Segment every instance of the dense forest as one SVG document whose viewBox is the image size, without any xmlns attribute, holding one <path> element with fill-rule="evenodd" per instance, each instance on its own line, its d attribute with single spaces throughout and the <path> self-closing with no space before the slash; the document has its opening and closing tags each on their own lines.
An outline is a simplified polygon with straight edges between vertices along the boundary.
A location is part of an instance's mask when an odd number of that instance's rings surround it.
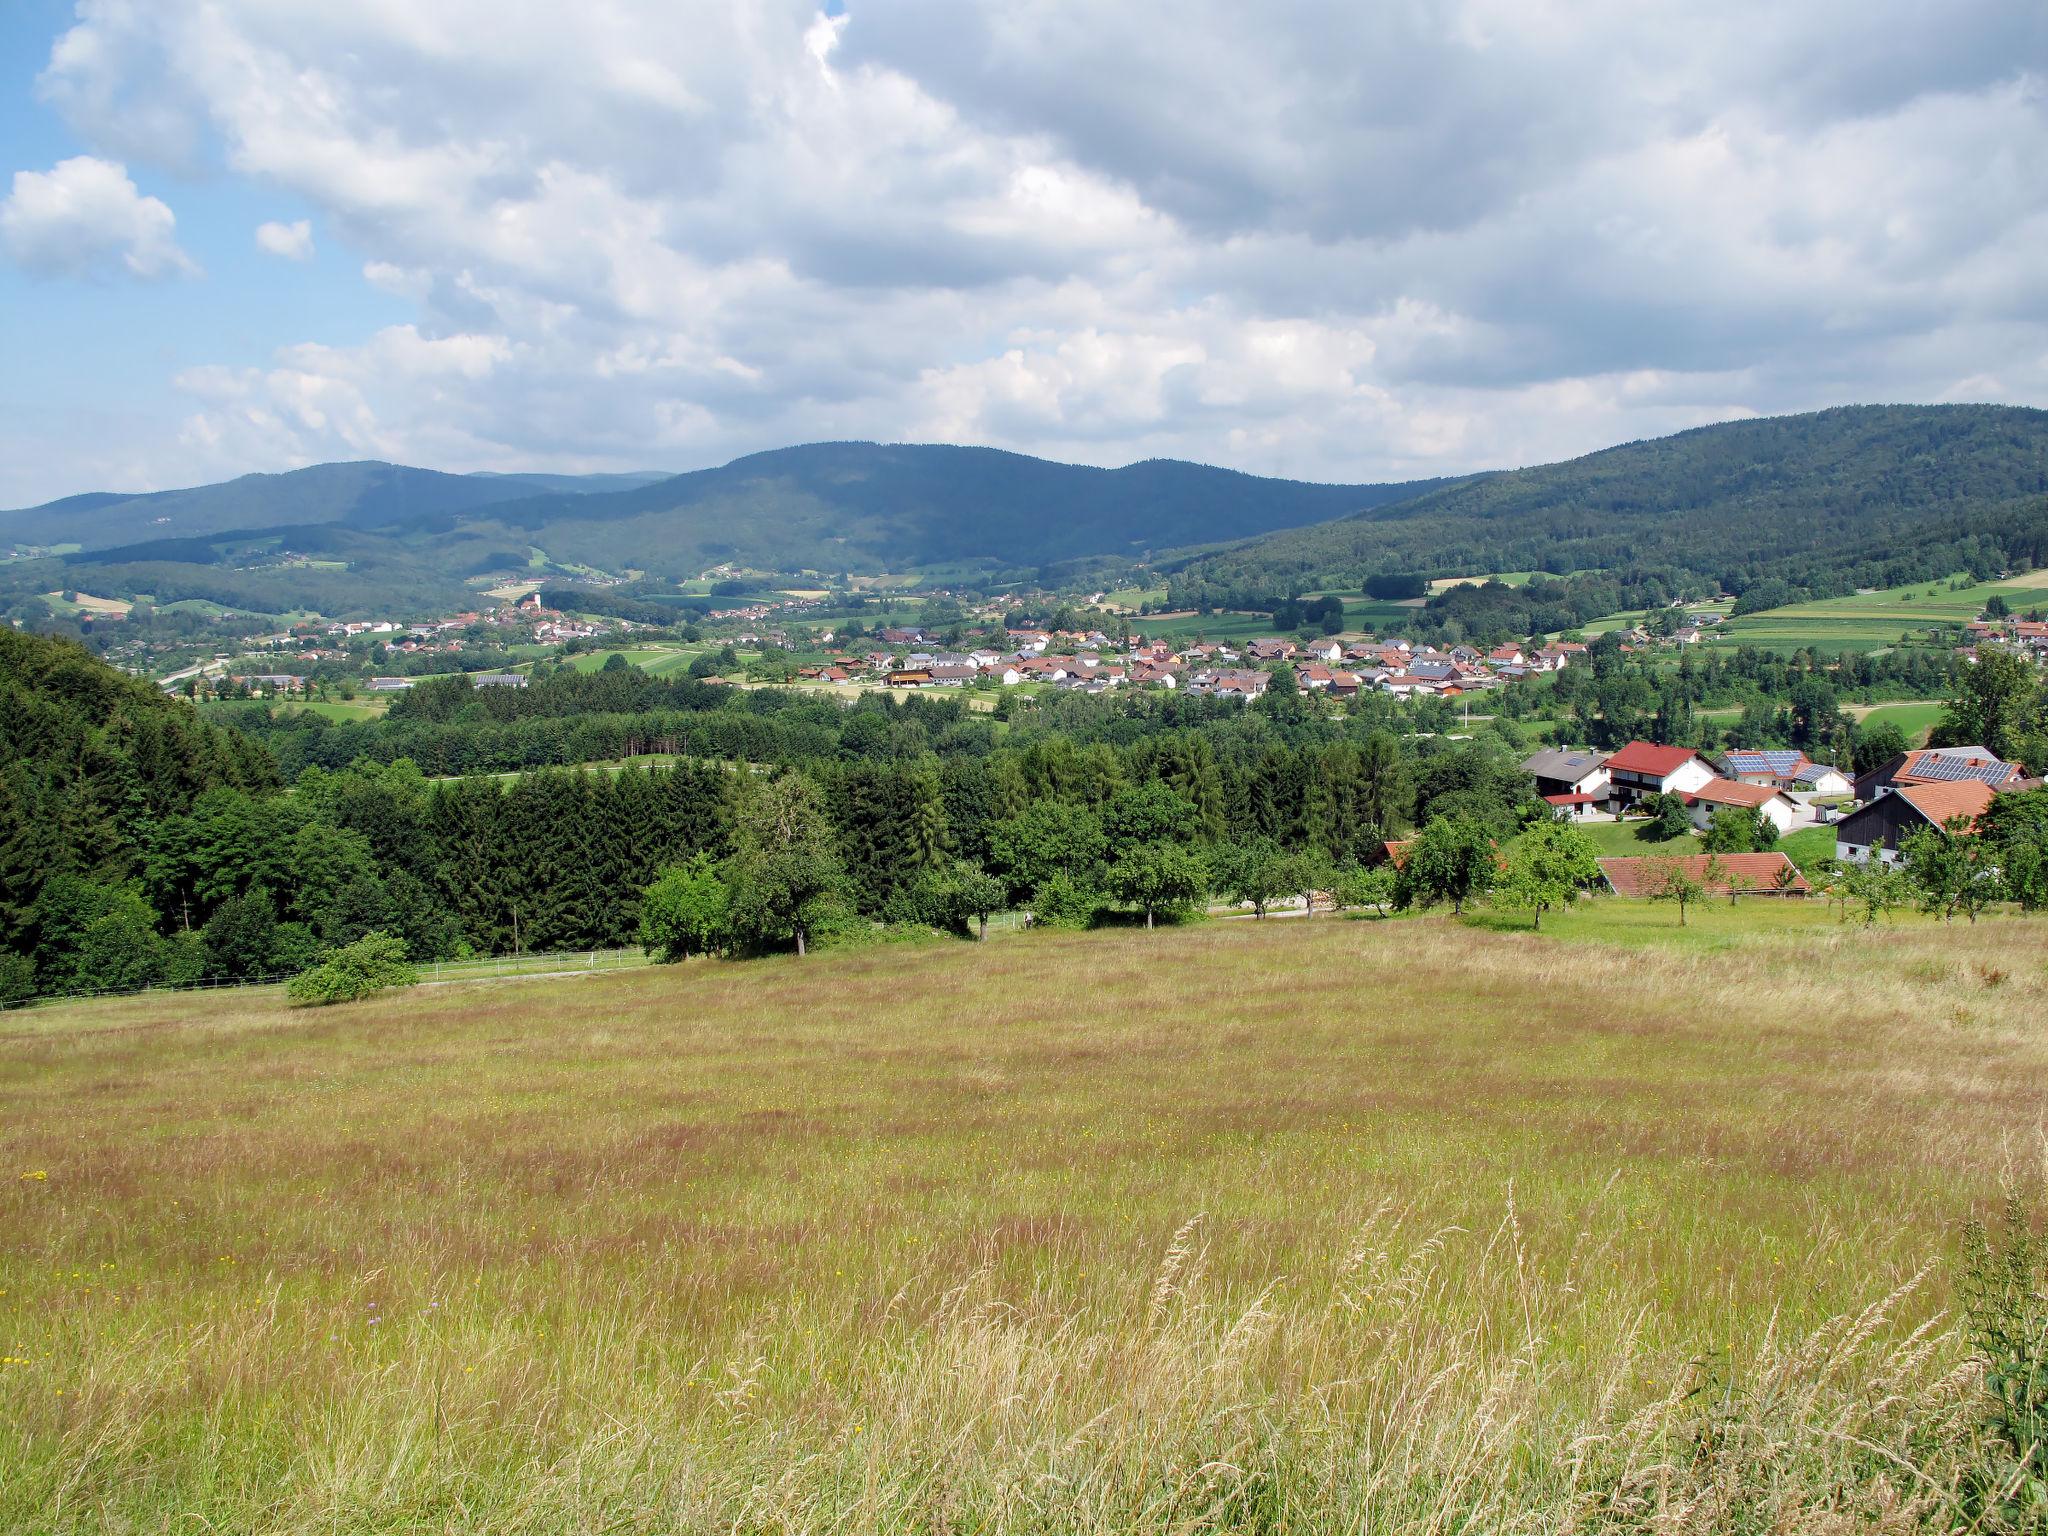
<svg viewBox="0 0 2048 1536">
<path fill-rule="evenodd" d="M 1269 535 L 1186 563 L 1172 573 L 1169 600 L 1176 606 L 1263 607 L 1275 597 L 1330 587 L 1350 588 L 1385 572 L 1454 575 L 1493 571 L 1602 572 L 1626 590 L 1653 576 L 1674 598 L 1725 589 L 1759 607 L 1967 572 L 1980 576 L 2048 563 L 2048 411 L 1992 406 L 1884 406 L 1720 424 L 1537 468 L 1479 476 L 1331 523 Z"/>
</svg>

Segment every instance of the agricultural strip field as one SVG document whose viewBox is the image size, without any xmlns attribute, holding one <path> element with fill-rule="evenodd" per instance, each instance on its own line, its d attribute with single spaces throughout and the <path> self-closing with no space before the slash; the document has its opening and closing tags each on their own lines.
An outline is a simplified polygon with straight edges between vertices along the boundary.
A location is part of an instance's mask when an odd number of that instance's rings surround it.
<svg viewBox="0 0 2048 1536">
<path fill-rule="evenodd" d="M 0 1530 L 1001 1531 L 1901 1530 L 1941 1519 L 1980 1418 L 1952 1299 L 1960 1223 L 1995 1206 L 2003 1178 L 2039 1177 L 2038 1112 L 2048 1096 L 2048 929 L 2023 918 L 1863 929 L 1812 903 L 1699 907 L 1682 931 L 1669 907 L 1607 901 L 1520 932 L 1519 919 L 1254 922 L 936 944 L 414 991 L 320 1012 L 289 1012 L 274 993 L 135 999 L 0 1017 Z"/>
<path fill-rule="evenodd" d="M 2000 582 L 1984 582 L 1954 590 L 1946 580 L 1787 606 L 1726 621 L 1716 638 L 1720 643 L 1745 643 L 1784 651 L 1811 646 L 1823 653 L 1878 650 L 1932 625 L 1965 623 L 1977 617 L 1991 596 L 2001 594 L 2016 613 L 2048 606 L 2048 573 L 2037 572 Z"/>
</svg>

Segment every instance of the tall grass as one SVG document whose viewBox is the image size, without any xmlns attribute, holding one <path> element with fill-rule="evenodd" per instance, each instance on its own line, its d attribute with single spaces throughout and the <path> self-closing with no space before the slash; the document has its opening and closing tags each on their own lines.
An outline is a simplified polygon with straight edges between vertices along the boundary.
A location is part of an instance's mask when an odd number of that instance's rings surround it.
<svg viewBox="0 0 2048 1536">
<path fill-rule="evenodd" d="M 381 999 L 307 1019 L 268 1000 L 154 1000 L 39 1013 L 0 1055 L 0 1529 L 290 1531 L 1909 1531 L 1958 1524 L 1984 1411 L 1946 1260 L 1965 1217 L 2040 1170 L 2048 979 L 2037 925 L 1863 931 L 1730 916 L 1731 948 L 1560 940 L 1426 923 L 1251 923 L 636 972 Z"/>
</svg>

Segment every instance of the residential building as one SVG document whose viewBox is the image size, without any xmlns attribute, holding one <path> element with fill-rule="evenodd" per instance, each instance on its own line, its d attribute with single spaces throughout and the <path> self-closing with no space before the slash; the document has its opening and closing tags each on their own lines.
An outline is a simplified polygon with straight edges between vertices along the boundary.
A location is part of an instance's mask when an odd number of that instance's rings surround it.
<svg viewBox="0 0 2048 1536">
<path fill-rule="evenodd" d="M 1583 796 L 1590 800 L 1604 799 L 1610 778 L 1604 755 L 1590 750 L 1559 748 L 1541 751 L 1524 760 L 1521 769 L 1535 777 L 1537 792 L 1547 799 L 1556 796 Z"/>
<path fill-rule="evenodd" d="M 1637 740 L 1606 758 L 1605 765 L 1610 777 L 1609 806 L 1618 813 L 1627 809 L 1649 794 L 1690 794 L 1717 777 L 1711 765 L 1691 749 L 1663 745 Z"/>
<path fill-rule="evenodd" d="M 1806 810 L 1776 785 L 1745 782 L 1716 778 L 1686 796 L 1694 825 L 1702 831 L 1709 826 L 1714 814 L 1729 810 L 1768 817 L 1780 835 L 1789 831 L 1807 816 Z"/>
</svg>

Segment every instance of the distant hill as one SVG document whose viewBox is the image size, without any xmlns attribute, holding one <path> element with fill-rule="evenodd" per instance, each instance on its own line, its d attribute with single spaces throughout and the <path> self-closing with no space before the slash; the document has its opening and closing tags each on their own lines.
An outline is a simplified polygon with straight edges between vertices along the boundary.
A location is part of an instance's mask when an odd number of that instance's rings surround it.
<svg viewBox="0 0 2048 1536">
<path fill-rule="evenodd" d="M 2048 564 L 2048 411 L 2002 406 L 1851 406 L 1809 414 L 1718 424 L 1535 468 L 1475 476 L 1317 527 L 1280 532 L 1186 562 L 1174 573 L 1176 597 L 1197 602 L 1354 584 L 1375 573 L 1458 575 L 1508 570 L 1671 569 L 1724 578 L 1732 590 L 1777 581 L 1794 594 L 1891 585 L 1962 569 Z"/>
<path fill-rule="evenodd" d="M 1114 470 L 1058 463 L 990 448 L 828 442 L 769 451 L 614 496 L 539 498 L 492 507 L 491 520 L 522 530 L 554 557 L 612 569 L 629 562 L 643 569 L 690 571 L 725 562 L 762 569 L 887 570 L 973 562 L 1034 566 L 1098 556 L 1134 557 L 1318 522 L 1414 495 L 1438 482 L 1386 485 L 1326 485 L 1266 478 L 1174 460 L 1147 461 Z"/>
<path fill-rule="evenodd" d="M 550 474 L 456 475 L 372 461 L 318 465 L 279 474 L 253 474 L 218 484 L 152 493 L 87 492 L 30 508 L 0 512 L 0 545 L 76 543 L 89 550 L 155 539 L 200 537 L 232 531 L 333 523 L 362 528 L 401 526 L 548 492 L 601 493 L 633 488 L 660 474 L 571 476 Z"/>
<path fill-rule="evenodd" d="M 769 572 L 1092 575 L 1138 560 L 1171 576 L 1174 600 L 1235 608 L 1384 573 L 1459 575 L 1505 570 L 1673 573 L 1787 601 L 1967 570 L 2048 564 L 2048 411 L 1992 406 L 1880 406 L 1726 423 L 1535 468 L 1402 484 L 1317 485 L 1162 459 L 1106 470 L 970 446 L 821 443 L 754 454 L 717 468 L 673 476 L 452 475 L 379 463 L 329 465 L 148 496 L 85 495 L 0 517 L 0 542 L 79 543 L 76 554 L 0 566 L 0 595 L 78 587 L 109 596 L 199 597 L 259 611 L 424 608 L 462 599 L 466 580 L 496 572 L 639 571 L 660 582 L 727 565 Z"/>
<path fill-rule="evenodd" d="M 88 495 L 0 517 L 0 540 L 81 545 L 80 551 L 11 572 L 14 581 L 170 599 L 192 596 L 265 611 L 302 606 L 333 614 L 369 603 L 425 606 L 458 597 L 465 578 L 500 570 L 638 570 L 658 578 L 686 577 L 722 563 L 763 570 L 873 573 L 937 568 L 1039 568 L 1065 561 L 1146 557 L 1330 519 L 1413 495 L 1439 483 L 1337 486 L 1272 479 L 1183 462 L 1149 461 L 1114 470 L 1062 464 L 984 448 L 832 442 L 753 454 L 722 467 L 674 476 L 457 476 L 378 463 L 331 465 L 140 497 Z"/>
</svg>

